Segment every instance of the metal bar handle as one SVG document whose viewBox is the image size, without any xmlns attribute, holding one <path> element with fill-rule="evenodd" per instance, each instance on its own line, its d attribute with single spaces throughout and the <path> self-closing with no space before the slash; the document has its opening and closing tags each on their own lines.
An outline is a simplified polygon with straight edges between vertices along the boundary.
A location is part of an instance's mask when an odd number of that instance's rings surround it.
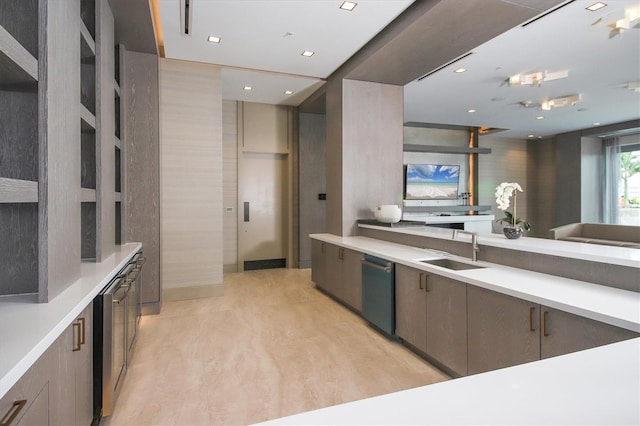
<svg viewBox="0 0 640 426">
<path fill-rule="evenodd" d="M 547 331 L 547 323 L 548 311 L 544 311 L 543 313 L 542 324 L 542 333 L 544 337 L 549 336 L 548 332 Z"/>
<path fill-rule="evenodd" d="M 530 307 L 529 310 L 529 331 L 534 332 L 535 330 L 534 326 L 533 325 L 533 314 L 535 310 L 535 307 Z"/>
<path fill-rule="evenodd" d="M 363 259 L 361 260 L 362 264 L 373 267 L 380 270 L 384 270 L 386 272 L 391 272 L 392 263 L 387 263 L 386 266 L 379 265 L 368 261 L 364 259 Z"/>
<path fill-rule="evenodd" d="M 86 343 L 85 340 L 86 336 L 85 327 L 86 324 L 84 323 L 86 322 L 84 317 L 77 318 L 81 328 L 80 341 L 80 345 L 84 345 Z"/>
<path fill-rule="evenodd" d="M 424 290 L 423 284 L 423 278 L 425 275 L 425 273 L 420 273 L 419 276 L 419 288 L 420 290 Z"/>
<path fill-rule="evenodd" d="M 81 349 L 81 326 L 79 322 L 73 322 L 72 326 L 74 330 L 74 338 L 73 347 L 72 351 L 74 352 L 82 350 Z"/>
<path fill-rule="evenodd" d="M 25 406 L 28 400 L 19 400 L 14 402 L 9 410 L 3 417 L 0 421 L 0 426 L 10 426 L 15 419 Z"/>
</svg>

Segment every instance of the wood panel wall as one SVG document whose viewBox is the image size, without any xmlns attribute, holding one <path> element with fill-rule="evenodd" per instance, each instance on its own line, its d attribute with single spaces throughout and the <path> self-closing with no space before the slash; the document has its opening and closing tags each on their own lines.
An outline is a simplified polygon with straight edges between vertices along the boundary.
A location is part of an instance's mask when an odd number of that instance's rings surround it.
<svg viewBox="0 0 640 426">
<path fill-rule="evenodd" d="M 223 258 L 224 272 L 237 272 L 237 243 L 238 221 L 236 210 L 237 206 L 238 188 L 238 146 L 237 101 L 222 101 L 222 108 L 223 132 L 223 204 L 224 208 L 223 227 Z"/>
<path fill-rule="evenodd" d="M 311 241 L 308 234 L 326 232 L 326 200 L 318 200 L 318 194 L 326 192 L 326 116 L 322 114 L 300 113 L 299 118 L 299 208 L 299 252 L 298 268 L 311 268 Z"/>
<path fill-rule="evenodd" d="M 144 255 L 147 260 L 143 269 L 141 294 L 144 314 L 159 312 L 161 303 L 160 270 L 160 219 L 159 116 L 158 58 L 155 54 L 140 53 L 127 50 L 124 59 L 124 73 L 120 88 L 124 94 L 124 114 L 126 118 L 124 155 L 125 171 L 124 193 L 125 213 L 125 241 L 142 242 Z"/>
<path fill-rule="evenodd" d="M 160 180 L 161 271 L 164 300 L 172 300 L 211 295 L 222 289 L 223 260 L 222 175 L 222 109 L 220 68 L 216 66 L 173 60 L 160 59 Z"/>
</svg>

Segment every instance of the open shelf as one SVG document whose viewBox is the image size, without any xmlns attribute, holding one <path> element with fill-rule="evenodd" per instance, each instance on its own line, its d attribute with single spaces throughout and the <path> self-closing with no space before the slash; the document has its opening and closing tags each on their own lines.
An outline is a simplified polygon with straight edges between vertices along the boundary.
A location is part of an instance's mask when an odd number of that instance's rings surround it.
<svg viewBox="0 0 640 426">
<path fill-rule="evenodd" d="M 122 175 L 121 170 L 121 150 L 117 147 L 115 147 L 115 192 L 120 194 L 121 190 L 121 179 Z"/>
<path fill-rule="evenodd" d="M 121 113 L 120 96 L 117 91 L 116 93 L 115 91 L 115 134 L 116 138 L 120 139 L 121 135 Z"/>
<path fill-rule="evenodd" d="M 115 245 L 122 245 L 122 216 L 121 201 L 117 200 L 115 203 Z"/>
<path fill-rule="evenodd" d="M 91 38 L 95 39 L 95 21 L 96 11 L 95 0 L 81 0 L 80 5 L 80 14 L 81 20 Z"/>
<path fill-rule="evenodd" d="M 81 23 L 80 51 L 81 57 L 80 71 L 81 99 L 81 103 L 89 112 L 95 116 L 96 110 L 96 51 L 95 42 L 89 33 L 89 31 L 85 25 Z"/>
<path fill-rule="evenodd" d="M 464 147 L 450 146 L 432 145 L 410 144 L 404 144 L 403 147 L 404 152 L 421 152 L 438 153 L 461 154 L 488 154 L 492 153 L 490 148 L 482 148 L 474 147 L 476 148 Z"/>
<path fill-rule="evenodd" d="M 96 201 L 96 191 L 95 189 L 85 188 L 81 188 L 81 202 L 84 203 L 95 203 Z"/>
<path fill-rule="evenodd" d="M 0 204 L 5 203 L 38 203 L 38 183 L 34 181 L 30 181 L 0 177 Z"/>
<path fill-rule="evenodd" d="M 0 204 L 0 248 L 0 272 L 0 295 L 28 293 L 38 293 L 38 205 L 34 203 L 10 203 Z"/>
<path fill-rule="evenodd" d="M 39 50 L 38 22 L 39 18 L 39 0 L 2 0 L 0 3 L 0 26 L 23 48 L 34 58 L 38 60 Z"/>
<path fill-rule="evenodd" d="M 96 136 L 95 131 L 81 132 L 81 188 L 96 189 Z"/>
<path fill-rule="evenodd" d="M 81 202 L 81 256 L 82 260 L 95 260 L 96 256 L 96 244 L 97 240 L 96 229 L 96 202 Z"/>
<path fill-rule="evenodd" d="M 0 25 L 0 88 L 24 88 L 28 89 L 36 85 L 38 79 L 38 60 L 28 51 Z"/>
<path fill-rule="evenodd" d="M 38 155 L 39 138 L 38 129 L 38 91 L 0 91 L 0 160 L 0 177 L 37 182 L 39 174 Z"/>
</svg>

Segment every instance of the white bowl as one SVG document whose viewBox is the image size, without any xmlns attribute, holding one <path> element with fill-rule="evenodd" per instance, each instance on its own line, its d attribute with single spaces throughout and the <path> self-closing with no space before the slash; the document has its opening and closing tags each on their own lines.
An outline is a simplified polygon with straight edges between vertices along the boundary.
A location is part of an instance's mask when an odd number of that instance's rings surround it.
<svg viewBox="0 0 640 426">
<path fill-rule="evenodd" d="M 383 205 L 374 209 L 374 215 L 377 220 L 384 223 L 396 223 L 400 221 L 402 216 L 402 212 L 399 206 L 395 205 Z"/>
</svg>

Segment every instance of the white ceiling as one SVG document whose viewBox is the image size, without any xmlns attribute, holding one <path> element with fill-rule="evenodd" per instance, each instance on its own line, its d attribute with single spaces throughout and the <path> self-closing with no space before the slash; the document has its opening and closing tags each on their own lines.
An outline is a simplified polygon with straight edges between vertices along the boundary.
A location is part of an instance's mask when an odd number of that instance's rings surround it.
<svg viewBox="0 0 640 426">
<path fill-rule="evenodd" d="M 640 93 L 626 90 L 625 83 L 640 80 L 640 29 L 632 28 L 612 38 L 609 24 L 624 16 L 624 8 L 640 7 L 639 0 L 609 0 L 608 6 L 596 12 L 585 10 L 594 0 L 578 0 L 525 27 L 517 27 L 472 50 L 472 55 L 419 81 L 405 85 L 405 122 L 482 126 L 506 129 L 495 136 L 526 138 L 532 133 L 535 138 L 591 127 L 595 121 L 604 125 L 640 118 Z M 193 11 L 192 35 L 186 36 L 180 34 L 180 0 L 158 0 L 166 57 L 222 65 L 223 99 L 290 105 L 298 105 L 325 82 L 326 78 L 410 5 L 413 0 L 359 0 L 353 12 L 339 10 L 340 0 L 191 0 Z M 539 86 L 507 86 L 504 81 L 512 74 L 568 70 L 569 78 L 544 82 Z M 580 93 L 582 98 L 576 105 L 544 111 L 535 106 L 525 108 L 518 102 L 531 101 L 534 105 L 550 97 L 565 96 Z M 220 45 L 206 42 L 209 35 L 222 37 Z M 300 55 L 304 49 L 317 52 L 310 59 Z M 457 75 L 451 71 L 462 66 L 469 70 Z M 294 95 L 284 95 L 285 90 L 295 91 Z M 242 89 L 247 85 L 252 86 L 251 92 Z"/>
</svg>

